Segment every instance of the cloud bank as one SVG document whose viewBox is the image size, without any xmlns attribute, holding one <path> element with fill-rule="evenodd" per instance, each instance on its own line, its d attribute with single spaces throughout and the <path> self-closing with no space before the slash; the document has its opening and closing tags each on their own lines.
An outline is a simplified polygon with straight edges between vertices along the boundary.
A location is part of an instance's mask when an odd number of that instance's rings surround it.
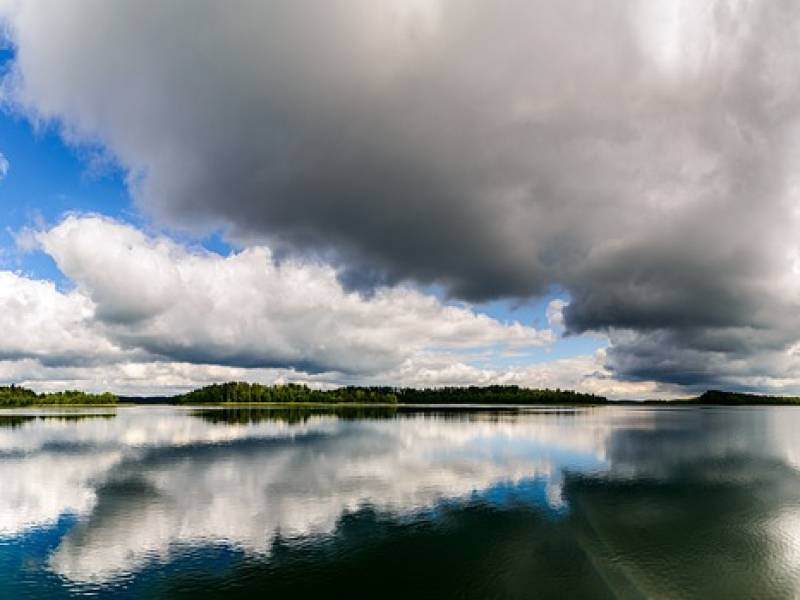
<svg viewBox="0 0 800 600">
<path fill-rule="evenodd" d="M 603 331 L 613 342 L 603 365 L 622 380 L 785 388 L 797 371 L 800 334 L 800 206 L 797 193 L 799 6 L 789 2 L 576 2 L 556 7 L 549 1 L 458 2 L 338 0 L 330 2 L 147 3 L 88 0 L 77 3 L 6 2 L 2 10 L 16 57 L 3 86 L 6 103 L 37 121 L 56 123 L 70 142 L 98 147 L 127 169 L 129 185 L 140 207 L 162 224 L 199 231 L 222 228 L 232 240 L 272 247 L 277 257 L 321 257 L 338 266 L 338 278 L 352 288 L 401 282 L 436 283 L 460 299 L 528 298 L 560 285 L 573 299 L 562 313 L 567 332 Z M 191 352 L 177 316 L 169 317 L 170 288 L 148 290 L 142 306 L 127 306 L 100 285 L 91 291 L 100 315 L 121 344 L 172 355 Z M 308 362 L 309 368 L 348 368 L 347 352 L 307 349 L 320 339 L 311 331 L 300 347 L 272 347 L 271 356 Z M 352 338 L 338 342 L 383 369 L 392 351 L 356 339 L 364 329 L 356 323 Z M 269 363 L 250 346 L 249 328 L 240 321 L 226 333 L 243 335 L 242 360 Z M 178 328 L 177 346 L 170 347 L 158 330 L 168 318 Z M 152 264 L 159 285 L 179 285 L 167 273 L 173 266 Z M 152 322 L 131 334 L 125 327 L 156 311 Z M 208 351 L 223 363 L 234 352 L 223 344 Z M 236 264 L 267 260 L 256 252 L 238 256 Z M 413 301 L 394 297 L 369 306 L 378 314 L 386 303 Z"/>
<path fill-rule="evenodd" d="M 383 287 L 368 295 L 344 288 L 330 265 L 292 259 L 276 263 L 268 247 L 257 246 L 226 256 L 182 245 L 165 236 L 151 236 L 133 227 L 100 216 L 71 216 L 49 229 L 25 235 L 49 255 L 68 279 L 67 289 L 13 272 L 0 271 L 0 323 L 5 334 L 0 341 L 0 378 L 11 381 L 47 380 L 54 387 L 72 381 L 122 391 L 144 385 L 146 390 L 175 390 L 220 379 L 305 380 L 322 384 L 360 382 L 426 385 L 489 383 L 564 385 L 567 377 L 581 388 L 614 388 L 597 357 L 579 357 L 566 362 L 504 369 L 480 367 L 484 355 L 523 352 L 550 346 L 556 339 L 552 329 L 538 329 L 515 322 L 501 322 L 462 304 L 449 304 L 407 286 Z"/>
<path fill-rule="evenodd" d="M 343 288 L 330 266 L 292 261 L 275 264 L 267 247 L 254 247 L 227 257 L 203 251 L 192 252 L 164 238 L 148 237 L 132 227 L 97 217 L 71 218 L 37 236 L 44 250 L 52 256 L 63 273 L 77 284 L 78 296 L 91 301 L 96 326 L 124 349 L 141 349 L 150 354 L 179 361 L 249 367 L 292 367 L 309 372 L 333 371 L 367 373 L 385 370 L 422 351 L 473 349 L 497 344 L 526 347 L 543 345 L 553 340 L 551 330 L 536 330 L 518 323 L 504 324 L 463 307 L 446 306 L 435 298 L 404 287 L 379 290 L 369 298 Z"/>
</svg>

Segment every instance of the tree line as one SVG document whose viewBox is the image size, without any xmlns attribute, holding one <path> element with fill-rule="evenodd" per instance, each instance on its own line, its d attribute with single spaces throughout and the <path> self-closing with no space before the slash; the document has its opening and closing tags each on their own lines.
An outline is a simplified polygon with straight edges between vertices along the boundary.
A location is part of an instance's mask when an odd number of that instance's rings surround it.
<svg viewBox="0 0 800 600">
<path fill-rule="evenodd" d="M 494 385 L 488 386 L 450 387 L 419 389 L 405 388 L 399 391 L 399 398 L 401 403 L 410 404 L 599 404 L 609 402 L 605 397 L 570 390 L 552 389 L 533 389 L 520 387 L 516 385 Z"/>
<path fill-rule="evenodd" d="M 552 389 L 530 389 L 512 385 L 429 388 L 425 389 L 381 387 L 363 387 L 351 386 L 328 390 L 313 389 L 303 384 L 289 384 L 267 385 L 242 382 L 230 382 L 209 385 L 174 398 L 176 402 L 186 404 L 265 403 L 286 404 L 303 403 L 326 404 L 546 404 L 599 404 L 609 402 L 605 397 L 568 390 Z"/>
<path fill-rule="evenodd" d="M 698 396 L 682 402 L 688 403 L 730 406 L 759 405 L 800 405 L 800 397 L 792 396 L 776 396 L 737 392 L 730 392 L 718 390 L 709 390 Z"/>
<path fill-rule="evenodd" d="M 20 407 L 38 405 L 99 405 L 116 404 L 118 399 L 115 395 L 107 392 L 100 394 L 93 394 L 75 390 L 69 390 L 50 393 L 37 393 L 30 389 L 12 384 L 8 386 L 0 386 L 0 407 Z"/>
<path fill-rule="evenodd" d="M 223 403 L 264 403 L 287 404 L 299 403 L 340 404 L 352 403 L 359 404 L 397 404 L 397 396 L 383 388 L 344 387 L 331 390 L 319 390 L 310 388 L 303 384 L 287 384 L 269 385 L 241 382 L 229 382 L 218 384 L 212 384 L 192 391 L 174 398 L 176 402 L 188 404 Z"/>
</svg>

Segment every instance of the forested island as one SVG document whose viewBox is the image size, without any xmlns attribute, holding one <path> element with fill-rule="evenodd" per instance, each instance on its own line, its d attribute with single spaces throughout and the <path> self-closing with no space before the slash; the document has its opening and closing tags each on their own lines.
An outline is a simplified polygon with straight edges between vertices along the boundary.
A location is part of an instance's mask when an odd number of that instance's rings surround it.
<svg viewBox="0 0 800 600">
<path fill-rule="evenodd" d="M 284 404 L 304 403 L 317 404 L 542 404 L 600 404 L 609 402 L 606 398 L 567 390 L 539 390 L 523 388 L 517 386 L 451 387 L 426 389 L 379 387 L 359 387 L 351 386 L 327 390 L 317 390 L 301 384 L 264 385 L 241 382 L 231 382 L 209 385 L 174 398 L 175 402 L 183 404 L 269 403 Z"/>
<path fill-rule="evenodd" d="M 13 384 L 9 386 L 0 386 L 0 407 L 21 407 L 43 405 L 104 405 L 117 404 L 118 397 L 110 393 L 93 394 L 75 390 L 71 390 L 49 393 L 37 393 L 32 390 Z"/>
</svg>

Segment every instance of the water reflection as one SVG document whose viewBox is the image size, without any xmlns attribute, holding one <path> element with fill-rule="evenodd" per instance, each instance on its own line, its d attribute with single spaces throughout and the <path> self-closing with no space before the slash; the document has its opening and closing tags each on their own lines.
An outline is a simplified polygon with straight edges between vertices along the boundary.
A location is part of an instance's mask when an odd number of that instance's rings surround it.
<svg viewBox="0 0 800 600">
<path fill-rule="evenodd" d="M 150 581 L 147 594 L 201 596 L 224 588 L 246 592 L 266 587 L 278 594 L 352 589 L 353 581 L 380 585 L 381 578 L 396 577 L 398 563 L 410 579 L 391 587 L 394 594 L 408 593 L 415 578 L 445 596 L 488 597 L 793 597 L 800 589 L 800 478 L 798 472 L 800 411 L 792 408 L 679 410 L 612 407 L 552 411 L 529 409 L 487 412 L 376 410 L 168 409 L 120 408 L 113 418 L 55 420 L 33 417 L 0 430 L 0 564 L 39 532 L 54 540 L 36 559 L 31 590 L 93 592 L 134 590 Z M 19 593 L 17 578 L 0 585 Z"/>
<path fill-rule="evenodd" d="M 303 408 L 293 407 L 277 407 L 273 408 L 253 407 L 231 408 L 211 408 L 197 409 L 191 414 L 210 423 L 236 425 L 250 424 L 265 422 L 303 423 L 315 417 L 324 416 L 333 416 L 343 419 L 384 419 L 394 417 L 398 411 L 397 407 L 380 406 L 376 407 L 359 406 L 355 407 L 337 406 L 335 407 Z"/>
<path fill-rule="evenodd" d="M 62 413 L 54 412 L 50 414 L 44 412 L 37 414 L 31 414 L 23 412 L 15 413 L 10 411 L 0 415 L 0 429 L 5 427 L 12 428 L 20 427 L 25 424 L 37 420 L 44 420 L 68 422 L 82 421 L 88 419 L 111 419 L 117 414 L 113 412 L 101 413 Z"/>
</svg>

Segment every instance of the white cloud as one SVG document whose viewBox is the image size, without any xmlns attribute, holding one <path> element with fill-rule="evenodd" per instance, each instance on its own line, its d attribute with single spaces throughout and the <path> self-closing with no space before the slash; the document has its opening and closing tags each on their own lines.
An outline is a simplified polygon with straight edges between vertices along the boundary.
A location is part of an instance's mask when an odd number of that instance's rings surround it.
<svg viewBox="0 0 800 600">
<path fill-rule="evenodd" d="M 0 180 L 5 178 L 10 168 L 10 165 L 6 157 L 0 152 Z"/>
<path fill-rule="evenodd" d="M 57 366 L 45 365 L 34 359 L 0 361 L 0 382 L 11 382 L 42 391 L 56 391 L 66 389 L 80 389 L 96 391 L 112 390 L 121 395 L 170 395 L 184 392 L 200 386 L 222 381 L 249 381 L 267 384 L 293 382 L 301 382 L 317 387 L 334 387 L 343 382 L 334 374 L 311 374 L 290 369 L 269 369 L 247 368 L 158 360 L 150 358 L 89 366 Z"/>
<path fill-rule="evenodd" d="M 275 262 L 269 249 L 260 245 L 225 257 L 201 250 L 191 250 L 163 237 L 151 237 L 130 226 L 95 216 L 70 217 L 55 227 L 37 235 L 40 244 L 78 288 L 71 296 L 81 301 L 86 311 L 93 309 L 93 327 L 124 348 L 182 362 L 221 364 L 238 367 L 292 367 L 307 371 L 334 371 L 363 374 L 387 370 L 422 352 L 448 352 L 494 346 L 535 347 L 553 342 L 553 332 L 513 323 L 503 323 L 463 306 L 451 306 L 406 286 L 381 289 L 369 297 L 343 289 L 333 268 L 319 263 L 293 261 Z"/>
<path fill-rule="evenodd" d="M 137 229 L 97 217 L 68 217 L 59 225 L 36 236 L 43 249 L 55 259 L 62 272 L 78 285 L 93 301 L 98 320 L 124 323 L 144 320 L 162 313 L 180 298 L 182 282 L 173 258 L 181 254 L 181 249 L 165 238 L 149 238 Z"/>
<path fill-rule="evenodd" d="M 0 271 L 0 380 L 22 382 L 41 390 L 71 387 L 114 390 L 121 393 L 171 393 L 218 380 L 243 379 L 266 382 L 302 381 L 321 386 L 363 382 L 379 384 L 424 385 L 503 382 L 525 384 L 567 385 L 562 373 L 549 378 L 542 367 L 499 369 L 474 367 L 476 359 L 507 351 L 520 352 L 552 344 L 556 338 L 550 329 L 539 330 L 516 322 L 504 323 L 462 305 L 452 306 L 408 286 L 384 287 L 369 297 L 342 287 L 333 268 L 316 262 L 276 261 L 267 247 L 258 246 L 225 256 L 185 246 L 163 236 L 152 236 L 126 224 L 95 216 L 70 216 L 50 229 L 26 234 L 54 259 L 74 288 L 60 291 L 52 282 L 36 280 L 8 271 Z M 591 358 L 591 370 L 599 368 Z"/>
<path fill-rule="evenodd" d="M 567 304 L 563 299 L 553 299 L 548 304 L 546 310 L 546 317 L 549 324 L 553 327 L 563 328 L 564 322 L 563 311 Z"/>
<path fill-rule="evenodd" d="M 94 307 L 90 299 L 78 291 L 60 292 L 52 282 L 33 280 L 9 271 L 0 271 L 0 360 L 34 358 L 46 364 L 66 364 L 79 365 L 108 360 L 119 360 L 123 354 L 119 347 L 100 332 L 93 318 Z"/>
<path fill-rule="evenodd" d="M 632 382 L 620 381 L 604 365 L 606 355 L 599 353 L 506 368 L 477 366 L 466 361 L 462 357 L 445 354 L 423 354 L 406 360 L 397 368 L 367 375 L 344 375 L 337 373 L 310 374 L 299 370 L 246 368 L 170 361 L 146 362 L 124 362 L 99 366 L 45 366 L 32 359 L 0 362 L 0 381 L 14 382 L 40 390 L 56 390 L 75 388 L 100 391 L 111 389 L 122 395 L 166 395 L 180 393 L 196 387 L 220 381 L 243 380 L 267 384 L 293 382 L 305 383 L 314 387 L 329 388 L 344 384 L 391 385 L 426 387 L 477 385 L 519 385 L 524 387 L 574 389 L 617 399 L 668 398 L 682 397 L 688 394 L 679 386 L 671 386 L 650 381 Z M 784 385 L 797 385 L 796 381 L 783 381 Z M 765 385 L 775 385 L 768 380 Z"/>
</svg>

